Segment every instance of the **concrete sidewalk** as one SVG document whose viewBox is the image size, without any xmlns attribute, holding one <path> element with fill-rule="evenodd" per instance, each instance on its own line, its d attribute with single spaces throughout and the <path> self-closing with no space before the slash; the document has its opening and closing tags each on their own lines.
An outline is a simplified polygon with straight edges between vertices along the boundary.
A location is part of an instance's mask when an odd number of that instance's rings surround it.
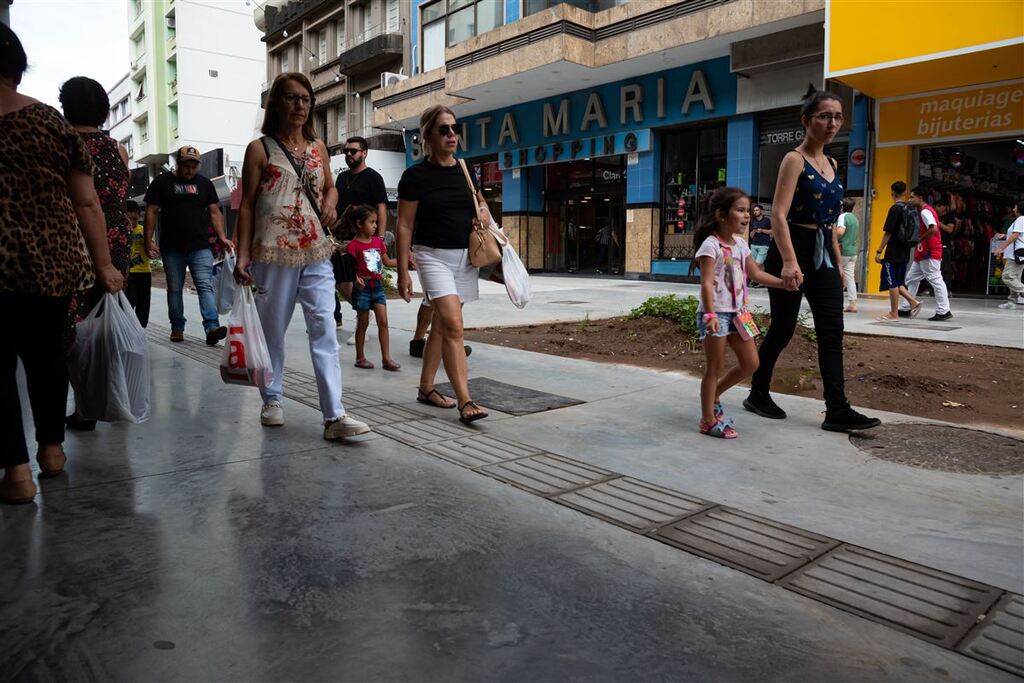
<svg viewBox="0 0 1024 683">
<path fill-rule="evenodd" d="M 430 455 L 432 451 L 375 433 L 341 446 L 321 441 L 318 410 L 287 399 L 285 428 L 260 428 L 258 392 L 220 383 L 211 351 L 197 341 L 195 297 L 186 298 L 190 338 L 186 345 L 152 344 L 155 415 L 143 425 L 100 425 L 95 432 L 68 435 L 68 474 L 45 482 L 36 505 L 0 508 L 3 538 L 0 667 L 4 679 L 173 680 L 440 680 L 977 681 L 1019 680 L 987 664 L 589 516 Z M 581 405 L 522 417 L 494 414 L 467 433 L 476 441 L 497 437 L 660 486 L 1009 591 L 1024 592 L 1024 477 L 956 475 L 901 467 L 857 451 L 845 436 L 821 432 L 818 402 L 782 395 L 790 420 L 771 424 L 739 410 L 740 391 L 725 399 L 744 436 L 727 443 L 697 435 L 697 380 L 683 376 L 476 344 L 470 374 L 578 399 Z M 342 347 L 342 367 L 351 406 L 376 396 L 396 418 L 465 439 L 454 414 L 414 402 L 419 363 L 404 353 L 407 335 L 396 331 L 394 351 L 401 373 L 355 370 L 352 347 Z M 301 314 L 297 311 L 287 338 L 288 364 L 298 380 L 311 370 Z M 161 325 L 165 307 L 154 292 L 154 325 Z M 392 320 L 415 313 L 415 307 L 395 305 Z"/>
</svg>

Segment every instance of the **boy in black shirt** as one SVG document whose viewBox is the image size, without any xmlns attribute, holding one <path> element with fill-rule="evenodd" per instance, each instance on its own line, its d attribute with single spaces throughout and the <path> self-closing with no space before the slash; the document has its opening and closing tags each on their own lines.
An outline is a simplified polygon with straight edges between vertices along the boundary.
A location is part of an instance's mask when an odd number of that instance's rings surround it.
<svg viewBox="0 0 1024 683">
<path fill-rule="evenodd" d="M 898 180 L 891 185 L 892 196 L 894 203 L 890 208 L 886 217 L 882 240 L 874 260 L 882 266 L 880 289 L 889 291 L 890 312 L 879 319 L 883 321 L 899 321 L 899 297 L 903 296 L 911 305 L 910 317 L 916 317 L 921 308 L 921 303 L 912 296 L 905 286 L 905 279 L 908 262 L 910 258 L 910 248 L 898 238 L 904 218 L 906 183 Z"/>
</svg>

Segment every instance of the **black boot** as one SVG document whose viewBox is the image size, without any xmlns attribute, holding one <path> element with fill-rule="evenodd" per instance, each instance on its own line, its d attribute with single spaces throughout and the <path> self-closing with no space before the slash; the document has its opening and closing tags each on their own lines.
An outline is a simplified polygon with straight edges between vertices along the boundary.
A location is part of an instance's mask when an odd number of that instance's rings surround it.
<svg viewBox="0 0 1024 683">
<path fill-rule="evenodd" d="M 93 431 L 96 426 L 96 421 L 83 419 L 75 412 L 65 418 L 65 425 L 67 429 L 78 431 Z"/>
<path fill-rule="evenodd" d="M 423 339 L 414 339 L 409 342 L 409 355 L 416 358 L 422 358 L 426 342 L 425 338 Z"/>
<path fill-rule="evenodd" d="M 827 431 L 844 432 L 869 429 L 880 425 L 881 421 L 876 418 L 871 418 L 864 415 L 849 407 L 844 408 L 832 411 L 826 411 L 826 415 L 821 428 Z"/>
<path fill-rule="evenodd" d="M 768 393 L 763 393 L 751 390 L 747 398 L 742 402 L 745 409 L 762 417 L 773 419 L 785 419 L 787 416 L 786 412 L 776 404 Z"/>
</svg>

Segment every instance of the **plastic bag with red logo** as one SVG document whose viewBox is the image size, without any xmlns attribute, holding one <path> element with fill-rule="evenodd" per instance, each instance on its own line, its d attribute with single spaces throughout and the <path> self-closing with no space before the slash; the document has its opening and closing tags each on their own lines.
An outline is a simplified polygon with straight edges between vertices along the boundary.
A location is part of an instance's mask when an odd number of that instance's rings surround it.
<svg viewBox="0 0 1024 683">
<path fill-rule="evenodd" d="M 226 383 L 245 385 L 265 388 L 271 383 L 273 374 L 270 356 L 251 288 L 246 286 L 239 286 L 236 291 L 231 312 L 226 321 L 228 333 L 220 366 L 221 379 Z"/>
</svg>

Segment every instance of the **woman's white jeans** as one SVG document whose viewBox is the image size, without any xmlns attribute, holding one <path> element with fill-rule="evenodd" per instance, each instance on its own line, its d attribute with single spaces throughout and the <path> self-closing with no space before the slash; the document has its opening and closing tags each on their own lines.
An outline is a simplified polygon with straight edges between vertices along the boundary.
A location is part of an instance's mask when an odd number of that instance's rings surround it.
<svg viewBox="0 0 1024 683">
<path fill-rule="evenodd" d="M 268 347 L 273 369 L 273 380 L 270 386 L 260 391 L 265 402 L 283 399 L 283 377 L 286 333 L 297 301 L 303 309 L 321 410 L 326 422 L 346 415 L 342 403 L 342 379 L 339 361 L 339 348 L 333 314 L 335 307 L 335 278 L 330 260 L 296 267 L 275 264 L 253 263 L 250 270 L 257 283 L 255 301 Z"/>
<path fill-rule="evenodd" d="M 857 254 L 850 256 L 842 256 L 842 273 L 848 300 L 851 304 L 857 302 L 857 291 L 855 277 L 856 264 L 857 260 Z"/>
</svg>

